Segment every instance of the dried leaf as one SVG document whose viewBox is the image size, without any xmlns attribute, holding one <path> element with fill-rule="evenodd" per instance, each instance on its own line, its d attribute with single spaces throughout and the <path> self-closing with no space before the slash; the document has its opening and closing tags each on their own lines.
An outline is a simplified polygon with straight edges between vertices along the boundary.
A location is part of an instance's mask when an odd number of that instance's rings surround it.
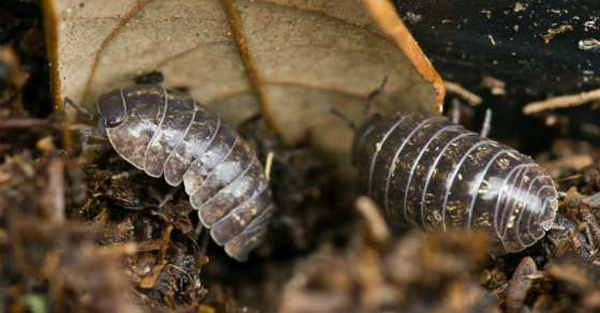
<svg viewBox="0 0 600 313">
<path fill-rule="evenodd" d="M 91 107 L 100 93 L 110 88 L 131 84 L 137 74 L 157 70 L 164 74 L 166 86 L 186 86 L 194 98 L 207 105 L 234 125 L 260 111 L 274 130 L 281 134 L 286 143 L 292 144 L 308 137 L 313 145 L 333 156 L 346 160 L 353 133 L 342 121 L 328 111 L 330 107 L 335 107 L 357 121 L 364 117 L 362 104 L 366 96 L 379 86 L 386 75 L 389 80 L 385 89 L 375 102 L 388 105 L 387 111 L 400 109 L 433 111 L 443 91 L 434 89 L 432 79 L 423 77 L 423 65 L 413 65 L 410 59 L 423 61 L 423 56 L 415 58 L 414 51 L 421 52 L 415 41 L 411 56 L 405 56 L 406 47 L 399 48 L 381 32 L 359 1 L 285 0 L 238 1 L 230 0 L 214 1 L 154 0 L 118 1 L 47 0 L 44 7 L 47 15 L 56 14 L 47 25 L 49 34 L 54 30 L 58 35 L 49 37 L 50 52 L 55 51 L 57 56 L 54 82 L 56 98 L 68 97 Z M 387 26 L 396 14 L 385 14 L 385 21 L 378 17 L 385 8 L 374 11 L 370 8 L 374 16 Z"/>
</svg>

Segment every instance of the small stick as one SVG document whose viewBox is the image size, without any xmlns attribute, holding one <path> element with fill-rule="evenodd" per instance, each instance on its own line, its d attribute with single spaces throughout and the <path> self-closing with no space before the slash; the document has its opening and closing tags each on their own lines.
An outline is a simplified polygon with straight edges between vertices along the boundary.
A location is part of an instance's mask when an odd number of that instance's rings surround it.
<svg viewBox="0 0 600 313">
<path fill-rule="evenodd" d="M 45 120 L 41 119 L 29 118 L 24 119 L 8 119 L 0 121 L 0 130 L 7 129 L 31 128 L 42 127 L 42 128 L 47 127 L 52 127 L 52 125 Z"/>
<path fill-rule="evenodd" d="M 382 243 L 386 242 L 390 236 L 390 232 L 386 223 L 381 214 L 380 210 L 374 202 L 370 198 L 365 196 L 362 196 L 357 199 L 356 203 L 356 207 L 360 214 L 364 217 L 367 222 L 370 231 L 372 236 L 377 242 Z"/>
<path fill-rule="evenodd" d="M 583 92 L 578 94 L 568 95 L 561 96 L 548 99 L 544 101 L 534 102 L 528 104 L 523 108 L 523 112 L 525 115 L 529 115 L 547 110 L 551 110 L 559 108 L 563 108 L 572 107 L 588 103 L 596 100 L 600 100 L 600 89 L 596 89 L 588 92 Z"/>
<path fill-rule="evenodd" d="M 480 135 L 483 138 L 487 138 L 491 130 L 491 126 L 492 110 L 489 108 L 487 108 L 486 111 Z"/>
<path fill-rule="evenodd" d="M 474 106 L 476 106 L 482 103 L 482 98 L 476 94 L 466 89 L 460 85 L 456 83 L 449 81 L 444 81 L 446 90 L 449 93 L 455 94 L 459 96 L 469 103 L 470 104 Z"/>
<path fill-rule="evenodd" d="M 268 181 L 269 179 L 270 181 L 270 177 L 273 161 L 274 157 L 274 153 L 272 151 L 268 153 L 267 158 L 265 164 L 265 175 Z"/>
<path fill-rule="evenodd" d="M 46 207 L 46 213 L 48 220 L 54 223 L 63 223 L 65 220 L 65 200 L 64 177 L 65 161 L 61 158 L 56 158 L 50 161 L 47 169 L 49 179 L 45 197 Z"/>
</svg>

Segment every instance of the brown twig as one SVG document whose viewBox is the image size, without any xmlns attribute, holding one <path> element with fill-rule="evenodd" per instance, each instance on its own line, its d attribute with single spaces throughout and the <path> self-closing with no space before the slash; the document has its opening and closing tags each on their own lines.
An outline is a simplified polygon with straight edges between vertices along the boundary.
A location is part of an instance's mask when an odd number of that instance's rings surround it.
<svg viewBox="0 0 600 313">
<path fill-rule="evenodd" d="M 256 97 L 258 98 L 261 110 L 265 117 L 269 127 L 276 133 L 281 133 L 278 125 L 274 122 L 273 115 L 271 111 L 268 97 L 263 87 L 263 83 L 259 73 L 256 61 L 248 43 L 242 22 L 239 13 L 235 7 L 233 0 L 222 0 L 222 4 L 232 33 L 243 64 L 246 70 L 247 77 Z"/>
<path fill-rule="evenodd" d="M 431 84 L 436 91 L 437 95 L 435 101 L 438 112 L 442 112 L 445 95 L 445 89 L 443 80 L 433 66 L 396 12 L 396 10 L 390 0 L 360 0 L 383 32 L 395 42 L 398 47 L 405 55 L 415 67 L 420 76 Z"/>
<path fill-rule="evenodd" d="M 154 0 L 139 0 L 134 3 L 131 8 L 126 11 L 121 17 L 116 27 L 105 37 L 95 54 L 91 65 L 90 72 L 86 80 L 80 101 L 86 104 L 91 89 L 92 83 L 103 55 L 106 50 L 115 39 L 128 24 L 132 18 L 136 16 L 140 11 Z"/>
<path fill-rule="evenodd" d="M 58 64 L 59 46 L 59 17 L 56 9 L 56 5 L 50 0 L 42 0 L 41 3 L 43 15 L 46 50 L 49 60 L 50 78 L 51 92 L 53 107 L 55 112 L 60 112 L 64 110 L 64 106 L 61 95 L 61 81 Z M 60 123 L 61 130 L 62 144 L 63 148 L 69 151 L 71 148 L 71 141 L 70 134 L 66 120 Z"/>
<path fill-rule="evenodd" d="M 456 83 L 450 81 L 444 80 L 446 91 L 449 93 L 455 94 L 459 96 L 469 103 L 474 106 L 481 104 L 482 100 L 482 98 L 474 93 L 466 89 L 460 85 Z"/>
<path fill-rule="evenodd" d="M 600 89 L 590 91 L 572 95 L 567 95 L 551 98 L 547 100 L 543 101 L 529 103 L 523 108 L 523 112 L 525 115 L 529 115 L 537 113 L 548 110 L 551 110 L 559 108 L 563 108 L 572 107 L 588 103 L 593 101 L 600 100 Z"/>
</svg>

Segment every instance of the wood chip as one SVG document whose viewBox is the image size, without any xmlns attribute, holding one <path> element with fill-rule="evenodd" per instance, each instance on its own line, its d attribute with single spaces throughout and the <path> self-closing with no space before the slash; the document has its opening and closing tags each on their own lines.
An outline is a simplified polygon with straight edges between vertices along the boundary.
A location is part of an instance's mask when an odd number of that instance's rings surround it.
<svg viewBox="0 0 600 313">
<path fill-rule="evenodd" d="M 532 285 L 532 281 L 529 277 L 538 273 L 538 271 L 535 263 L 531 257 L 526 257 L 521 260 L 518 266 L 509 282 L 507 292 L 506 300 L 507 312 L 521 312 L 524 305 L 524 302 L 528 292 Z"/>
<path fill-rule="evenodd" d="M 544 167 L 550 172 L 551 176 L 555 177 L 559 176 L 562 170 L 566 168 L 573 169 L 579 171 L 589 166 L 593 165 L 594 161 L 590 155 L 586 154 L 578 154 L 576 155 L 571 155 L 559 158 L 559 159 L 543 164 Z"/>
<path fill-rule="evenodd" d="M 599 208 L 600 206 L 600 192 L 596 192 L 598 193 L 593 194 L 582 199 L 583 202 L 589 206 L 595 208 Z"/>
</svg>

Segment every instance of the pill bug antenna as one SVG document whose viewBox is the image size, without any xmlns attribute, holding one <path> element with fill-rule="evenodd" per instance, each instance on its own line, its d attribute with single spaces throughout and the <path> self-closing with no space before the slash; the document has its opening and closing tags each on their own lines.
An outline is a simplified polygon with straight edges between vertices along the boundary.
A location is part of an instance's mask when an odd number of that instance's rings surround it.
<svg viewBox="0 0 600 313">
<path fill-rule="evenodd" d="M 382 81 L 379 87 L 370 92 L 364 100 L 362 104 L 363 110 L 363 116 L 367 116 L 367 119 L 371 119 L 373 115 L 376 115 L 377 113 L 372 112 L 372 104 L 375 98 L 382 92 L 386 85 L 388 80 L 387 74 Z M 359 126 L 341 111 L 334 107 L 329 107 L 330 113 L 336 116 L 342 120 L 345 124 L 355 132 L 359 131 Z"/>
<path fill-rule="evenodd" d="M 75 109 L 77 113 L 89 121 L 96 121 L 95 125 L 93 126 L 84 123 L 82 124 L 71 124 L 68 129 L 78 131 L 82 134 L 81 147 L 82 151 L 95 150 L 101 150 L 105 146 L 102 144 L 91 144 L 92 140 L 107 141 L 104 125 L 101 122 L 96 112 L 88 110 L 83 106 L 73 101 L 72 99 L 65 97 L 63 101 L 63 107 L 65 110 L 67 106 Z"/>
<path fill-rule="evenodd" d="M 62 107 L 66 109 L 67 106 L 71 107 L 76 110 L 79 114 L 83 116 L 90 121 L 95 119 L 97 117 L 96 116 L 95 112 L 91 112 L 87 109 L 79 104 L 75 103 L 71 98 L 65 97 L 63 101 L 64 105 Z"/>
<path fill-rule="evenodd" d="M 480 136 L 483 138 L 487 138 L 491 130 L 491 124 L 492 114 L 492 110 L 489 108 L 487 108 L 485 114 L 484 121 L 481 129 Z"/>
<path fill-rule="evenodd" d="M 255 126 L 255 124 L 263 120 L 264 116 L 262 112 L 257 112 L 249 116 L 240 122 L 238 129 L 245 129 L 249 127 Z"/>
<path fill-rule="evenodd" d="M 201 255 L 206 255 L 207 253 L 208 246 L 210 242 L 210 230 L 202 227 L 202 223 L 199 222 L 198 225 L 195 230 L 196 238 L 198 238 L 198 242 L 200 250 Z"/>
<path fill-rule="evenodd" d="M 388 81 L 388 77 L 386 74 L 383 79 L 379 87 L 369 93 L 365 99 L 363 103 L 363 112 L 366 116 L 371 115 L 372 108 L 372 104 L 375 99 L 384 89 Z"/>
<path fill-rule="evenodd" d="M 357 126 L 355 122 L 351 120 L 351 119 L 338 109 L 330 106 L 329 108 L 329 112 L 334 115 L 340 119 L 350 128 L 354 131 L 356 131 L 358 127 Z"/>
</svg>

